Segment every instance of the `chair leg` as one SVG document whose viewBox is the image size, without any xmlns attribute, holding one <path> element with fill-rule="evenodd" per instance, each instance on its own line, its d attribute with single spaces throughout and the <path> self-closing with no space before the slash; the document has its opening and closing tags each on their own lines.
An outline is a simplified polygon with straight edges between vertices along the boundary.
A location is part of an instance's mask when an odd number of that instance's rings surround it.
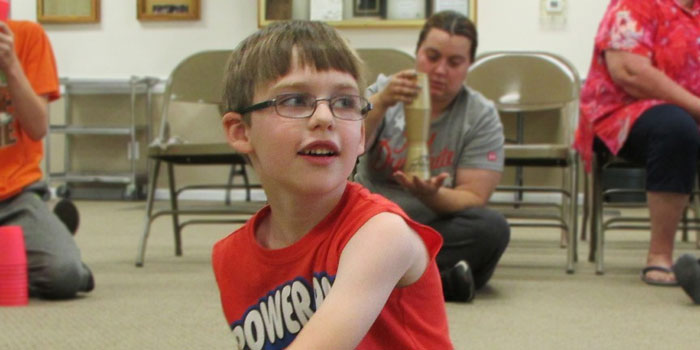
<svg viewBox="0 0 700 350">
<path fill-rule="evenodd" d="M 251 192 L 249 179 L 247 174 L 246 167 L 245 163 L 234 163 L 231 167 L 227 184 L 226 193 L 225 204 L 230 206 L 231 202 L 231 190 L 233 186 L 234 178 L 237 174 L 241 175 L 243 179 L 243 182 L 246 194 L 246 201 L 251 201 Z M 240 167 L 240 170 L 237 170 L 237 167 Z"/>
<path fill-rule="evenodd" d="M 246 193 L 246 201 L 250 202 L 251 200 L 251 191 L 250 184 L 246 168 L 246 164 L 244 163 L 240 164 L 241 168 L 241 174 L 243 177 L 244 184 Z"/>
<path fill-rule="evenodd" d="M 524 141 L 524 116 L 522 112 L 516 112 L 516 142 L 521 145 Z M 521 188 L 523 186 L 524 180 L 523 181 L 524 176 L 523 167 L 521 166 L 516 166 L 515 171 L 515 185 Z M 522 190 L 515 191 L 515 201 L 519 203 L 523 201 L 523 196 L 524 194 Z M 518 203 L 513 207 L 519 208 Z"/>
<path fill-rule="evenodd" d="M 568 235 L 567 266 L 567 273 L 574 273 L 575 269 L 574 263 L 578 260 L 577 251 L 577 239 L 578 217 L 578 175 L 579 171 L 578 162 L 578 155 L 573 151 L 570 157 L 569 173 L 570 171 L 570 191 L 571 195 L 570 202 L 570 221 Z"/>
<path fill-rule="evenodd" d="M 697 222 L 700 218 L 700 196 L 698 193 L 694 193 L 692 197 L 692 200 L 690 204 L 692 207 L 693 215 L 693 219 Z M 695 245 L 697 249 L 700 249 L 700 229 L 696 229 L 696 243 Z"/>
<path fill-rule="evenodd" d="M 592 252 L 596 265 L 596 274 L 600 275 L 604 273 L 604 240 L 603 217 L 604 210 L 603 209 L 602 166 L 598 164 L 598 161 L 594 155 L 593 174 L 592 178 L 593 206 L 592 214 L 593 216 L 593 221 L 591 225 L 592 230 L 591 235 L 591 244 L 594 248 Z"/>
<path fill-rule="evenodd" d="M 231 167 L 229 174 L 226 190 L 225 197 L 225 203 L 227 206 L 231 204 L 231 192 L 233 185 L 234 178 L 237 172 L 236 168 L 237 164 L 233 163 Z"/>
<path fill-rule="evenodd" d="M 583 201 L 581 229 L 581 240 L 583 241 L 587 240 L 587 235 L 589 222 L 590 218 L 591 207 L 591 195 L 590 190 L 591 174 L 585 172 L 583 175 L 584 184 L 583 193 Z"/>
<path fill-rule="evenodd" d="M 181 228 L 179 224 L 178 205 L 177 193 L 175 189 L 174 168 L 173 163 L 168 163 L 168 179 L 170 196 L 171 208 L 173 212 L 172 216 L 173 224 L 174 235 L 175 245 L 175 256 L 182 256 L 181 235 Z"/>
<path fill-rule="evenodd" d="M 572 229 L 571 225 L 572 221 L 571 211 L 572 199 L 572 188 L 570 167 L 564 167 L 562 170 L 562 199 L 559 213 L 565 226 L 561 231 L 560 238 L 560 248 L 567 248 L 570 244 L 569 234 Z M 571 167 L 571 163 L 569 160 L 568 163 Z"/>
<path fill-rule="evenodd" d="M 681 240 L 684 242 L 688 242 L 689 238 L 688 231 L 689 222 L 688 224 L 688 212 L 689 208 L 687 207 L 683 209 L 683 212 L 681 220 L 681 225 L 682 235 Z"/>
<path fill-rule="evenodd" d="M 156 187 L 160 166 L 160 160 L 154 160 L 149 180 L 146 208 L 146 213 L 144 229 L 140 241 L 135 264 L 138 267 L 142 267 L 144 263 L 146 246 L 148 235 L 149 237 L 150 226 L 153 219 L 152 214 Z"/>
<path fill-rule="evenodd" d="M 697 222 L 700 218 L 700 162 L 698 165 L 696 173 L 696 177 L 695 190 L 693 194 L 691 203 L 693 211 L 693 219 Z M 700 249 L 700 229 L 696 229 L 696 249 Z"/>
</svg>

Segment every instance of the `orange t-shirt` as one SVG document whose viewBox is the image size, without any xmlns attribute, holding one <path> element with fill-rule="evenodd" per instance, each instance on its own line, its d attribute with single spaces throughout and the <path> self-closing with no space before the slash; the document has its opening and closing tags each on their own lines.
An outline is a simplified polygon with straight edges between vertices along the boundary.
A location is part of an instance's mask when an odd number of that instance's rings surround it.
<svg viewBox="0 0 700 350">
<path fill-rule="evenodd" d="M 43 154 L 43 145 L 41 140 L 36 141 L 31 139 L 22 128 L 18 120 L 12 117 L 13 107 L 7 86 L 4 81 L 0 87 L 0 201 L 20 192 L 26 186 L 41 179 L 42 175 L 40 165 Z M 16 53 L 25 75 L 36 93 L 41 96 L 46 96 L 51 101 L 60 98 L 59 83 L 55 60 L 49 40 L 41 26 L 35 23 L 26 21 L 7 21 L 14 35 Z"/>
<path fill-rule="evenodd" d="M 291 343 L 330 291 L 336 276 L 340 257 L 346 244 L 369 219 L 382 212 L 399 214 L 423 240 L 431 260 L 423 275 L 411 285 L 394 289 L 380 313 L 356 350 L 417 349 L 452 349 L 440 279 L 435 257 L 442 244 L 442 238 L 435 230 L 412 220 L 394 203 L 377 194 L 372 194 L 358 183 L 348 183 L 342 199 L 325 218 L 296 243 L 282 249 L 267 249 L 256 243 L 255 228 L 270 212 L 270 207 L 265 207 L 242 227 L 217 243 L 213 247 L 212 263 L 219 290 L 224 313 L 233 335 L 233 349 L 284 349 Z"/>
</svg>

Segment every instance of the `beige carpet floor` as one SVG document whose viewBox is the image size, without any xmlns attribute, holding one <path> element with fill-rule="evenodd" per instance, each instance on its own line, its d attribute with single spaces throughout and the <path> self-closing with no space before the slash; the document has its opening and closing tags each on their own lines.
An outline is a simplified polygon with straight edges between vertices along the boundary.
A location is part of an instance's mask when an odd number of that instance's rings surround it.
<svg viewBox="0 0 700 350">
<path fill-rule="evenodd" d="M 52 302 L 32 299 L 27 307 L 0 307 L 0 349 L 231 349 L 231 337 L 222 314 L 210 264 L 210 250 L 213 243 L 234 228 L 226 225 L 203 225 L 186 227 L 184 234 L 184 257 L 174 257 L 170 219 L 163 217 L 154 223 L 143 269 L 134 267 L 138 241 L 143 227 L 144 202 L 78 201 L 82 222 L 76 239 L 82 250 L 84 261 L 94 270 L 97 288 L 91 293 L 70 301 Z M 547 229 L 514 229 L 511 244 L 489 286 L 470 304 L 447 304 L 451 335 L 457 349 L 700 349 L 700 307 L 694 306 L 679 288 L 651 287 L 639 281 L 639 272 L 644 260 L 649 234 L 642 232 L 611 232 L 606 250 L 606 275 L 596 276 L 587 260 L 587 242 L 580 243 L 577 272 L 571 276 L 564 272 L 565 250 L 558 247 L 558 232 Z M 691 243 L 678 242 L 677 254 L 688 252 L 700 255 Z"/>
</svg>

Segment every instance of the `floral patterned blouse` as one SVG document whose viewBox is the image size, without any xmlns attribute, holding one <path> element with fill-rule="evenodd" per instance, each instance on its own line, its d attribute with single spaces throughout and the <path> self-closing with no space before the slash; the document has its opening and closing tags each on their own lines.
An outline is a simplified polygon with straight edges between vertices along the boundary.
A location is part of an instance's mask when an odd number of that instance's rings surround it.
<svg viewBox="0 0 700 350">
<path fill-rule="evenodd" d="M 590 70 L 581 93 L 580 106 L 580 117 L 574 146 L 580 153 L 586 165 L 586 169 L 590 170 L 594 135 L 601 139 L 613 153 L 617 154 L 623 145 L 633 124 L 644 111 L 665 101 L 654 99 L 637 99 L 631 96 L 613 82 L 605 64 L 604 51 L 609 49 L 625 51 L 649 57 L 653 65 L 679 84 L 695 95 L 700 95 L 700 1 L 695 1 L 691 11 L 682 7 L 677 0 L 612 0 L 602 20 L 595 38 L 594 51 Z"/>
</svg>

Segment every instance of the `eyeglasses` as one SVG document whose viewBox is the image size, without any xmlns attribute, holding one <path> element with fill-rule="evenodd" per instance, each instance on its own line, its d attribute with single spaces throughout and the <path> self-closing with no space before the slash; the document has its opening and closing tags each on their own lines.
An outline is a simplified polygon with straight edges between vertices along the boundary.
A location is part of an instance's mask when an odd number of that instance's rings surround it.
<svg viewBox="0 0 700 350">
<path fill-rule="evenodd" d="M 311 117 L 314 113 L 319 101 L 328 101 L 331 112 L 334 117 L 339 119 L 356 121 L 364 119 L 372 107 L 371 103 L 361 96 L 353 95 L 340 95 L 327 98 L 316 98 L 310 94 L 304 93 L 293 93 L 279 95 L 272 99 L 262 102 L 235 111 L 241 115 L 274 106 L 276 113 L 282 117 L 299 119 Z"/>
</svg>

